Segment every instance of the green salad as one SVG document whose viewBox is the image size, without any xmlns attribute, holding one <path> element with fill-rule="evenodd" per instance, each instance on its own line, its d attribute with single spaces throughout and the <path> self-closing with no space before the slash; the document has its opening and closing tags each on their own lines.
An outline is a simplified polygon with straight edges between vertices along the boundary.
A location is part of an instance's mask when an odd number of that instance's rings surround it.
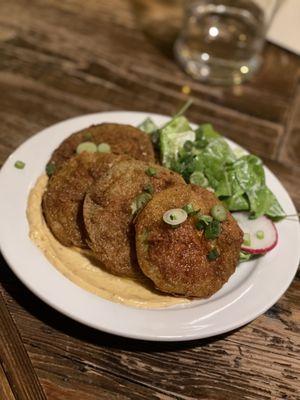
<svg viewBox="0 0 300 400">
<path fill-rule="evenodd" d="M 156 149 L 160 155 L 161 163 L 166 167 L 181 174 L 186 182 L 213 189 L 216 195 L 230 211 L 249 211 L 249 217 L 254 219 L 264 215 L 275 221 L 285 218 L 285 214 L 274 194 L 266 185 L 265 176 L 262 160 L 257 156 L 241 151 L 241 149 L 233 150 L 222 135 L 216 131 L 211 124 L 205 123 L 193 128 L 188 120 L 183 114 L 189 103 L 183 109 L 172 118 L 165 125 L 158 127 L 151 118 L 147 118 L 138 128 L 149 134 Z"/>
</svg>

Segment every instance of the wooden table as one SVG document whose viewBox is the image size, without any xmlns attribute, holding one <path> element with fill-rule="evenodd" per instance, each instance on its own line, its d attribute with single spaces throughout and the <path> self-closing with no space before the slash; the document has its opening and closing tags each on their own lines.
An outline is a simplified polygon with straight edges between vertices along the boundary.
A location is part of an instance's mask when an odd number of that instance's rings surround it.
<svg viewBox="0 0 300 400">
<path fill-rule="evenodd" d="M 271 44 L 265 48 L 263 68 L 251 83 L 231 88 L 211 87 L 194 81 L 183 73 L 173 59 L 171 46 L 181 19 L 175 1 L 159 0 L 63 0 L 1 0 L 0 5 L 0 158 L 2 163 L 15 148 L 36 132 L 60 120 L 91 112 L 126 109 L 171 114 L 187 99 L 181 88 L 188 85 L 195 102 L 187 117 L 196 122 L 211 121 L 218 130 L 260 156 L 283 183 L 300 209 L 299 175 L 300 171 L 300 58 Z M 214 338 L 185 343 L 147 343 L 115 337 L 83 326 L 54 311 L 28 291 L 16 278 L 1 257 L 0 282 L 0 399 L 96 400 L 101 399 L 184 399 L 234 400 L 249 399 L 300 399 L 300 280 L 298 275 L 287 292 L 271 309 L 251 323 L 233 332 Z"/>
</svg>

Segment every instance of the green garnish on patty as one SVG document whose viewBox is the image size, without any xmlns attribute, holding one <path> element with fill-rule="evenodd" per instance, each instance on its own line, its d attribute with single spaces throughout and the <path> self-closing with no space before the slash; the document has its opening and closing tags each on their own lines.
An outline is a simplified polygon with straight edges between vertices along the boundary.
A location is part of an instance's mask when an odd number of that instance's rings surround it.
<svg viewBox="0 0 300 400">
<path fill-rule="evenodd" d="M 148 167 L 150 168 L 146 169 L 145 173 L 149 176 L 152 177 L 156 175 L 157 173 L 156 169 L 153 167 Z"/>
<path fill-rule="evenodd" d="M 205 235 L 206 239 L 212 240 L 218 238 L 220 234 L 221 230 L 220 223 L 219 221 L 213 220 L 205 229 Z"/>
<path fill-rule="evenodd" d="M 193 215 L 197 213 L 198 211 L 199 210 L 195 210 L 192 204 L 190 203 L 182 207 L 183 210 L 186 211 L 187 214 L 189 215 Z"/>
<path fill-rule="evenodd" d="M 111 146 L 107 143 L 102 143 L 97 146 L 97 148 L 98 152 L 103 153 L 110 153 L 111 151 Z"/>
<path fill-rule="evenodd" d="M 49 162 L 46 166 L 46 172 L 48 176 L 49 177 L 53 175 L 56 170 L 56 168 L 55 164 L 54 164 L 50 162 L 50 164 Z"/>
<path fill-rule="evenodd" d="M 220 204 L 217 204 L 213 206 L 211 210 L 211 214 L 216 221 L 222 222 L 226 220 L 227 216 L 227 212 L 225 208 L 225 207 Z"/>
<path fill-rule="evenodd" d="M 211 250 L 210 251 L 207 256 L 208 260 L 211 261 L 216 260 L 220 255 L 217 249 L 215 248 L 214 248 Z"/>
<path fill-rule="evenodd" d="M 82 154 L 80 153 L 85 152 L 94 153 L 98 151 L 97 145 L 96 144 L 92 142 L 86 141 L 81 143 L 77 146 L 76 151 L 77 154 Z"/>
</svg>

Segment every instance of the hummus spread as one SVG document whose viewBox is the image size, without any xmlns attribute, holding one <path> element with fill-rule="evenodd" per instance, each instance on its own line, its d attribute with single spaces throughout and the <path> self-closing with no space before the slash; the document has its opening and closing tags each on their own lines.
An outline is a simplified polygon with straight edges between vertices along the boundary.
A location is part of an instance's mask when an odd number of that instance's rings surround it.
<svg viewBox="0 0 300 400">
<path fill-rule="evenodd" d="M 190 302 L 185 298 L 175 297 L 162 294 L 149 285 L 148 281 L 136 281 L 128 278 L 118 277 L 107 272 L 99 266 L 88 251 L 76 248 L 71 248 L 61 245 L 54 237 L 47 226 L 43 216 L 41 205 L 43 194 L 47 185 L 48 177 L 44 174 L 38 180 L 35 186 L 30 193 L 27 209 L 27 216 L 29 224 L 29 235 L 31 239 L 41 250 L 54 267 L 55 267 L 65 276 L 73 282 L 84 289 L 93 293 L 105 299 L 135 307 L 146 308 L 162 308 Z"/>
</svg>

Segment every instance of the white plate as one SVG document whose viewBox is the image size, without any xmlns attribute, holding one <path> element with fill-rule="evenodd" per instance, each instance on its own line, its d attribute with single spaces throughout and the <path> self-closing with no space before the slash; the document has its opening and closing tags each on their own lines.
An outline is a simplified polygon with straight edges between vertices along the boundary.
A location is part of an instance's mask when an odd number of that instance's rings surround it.
<svg viewBox="0 0 300 400">
<path fill-rule="evenodd" d="M 128 123 L 134 125 L 139 124 L 150 113 L 124 112 L 111 112 L 86 115 L 59 123 L 42 131 L 21 145 L 8 159 L 2 169 L 0 176 L 1 197 L 0 214 L 0 244 L 3 255 L 18 278 L 35 294 L 57 310 L 82 323 L 100 330 L 132 338 L 160 341 L 176 341 L 203 338 L 223 333 L 239 327 L 256 318 L 274 304 L 287 289 L 296 272 L 299 259 L 300 228 L 298 222 L 285 220 L 277 224 L 279 235 L 279 242 L 276 248 L 266 256 L 256 261 L 241 264 L 228 282 L 215 295 L 208 299 L 166 309 L 154 310 L 137 309 L 105 300 L 80 288 L 67 279 L 50 264 L 41 252 L 28 237 L 28 225 L 25 213 L 29 191 L 34 185 L 38 177 L 44 172 L 45 164 L 53 151 L 61 141 L 72 133 L 93 124 L 104 122 Z M 273 174 L 266 168 L 267 183 L 287 213 L 294 214 L 296 210 L 287 192 Z M 164 123 L 169 117 L 152 114 L 153 119 L 159 124 Z M 23 160 L 27 165 L 22 171 L 14 167 L 15 160 Z"/>
</svg>

